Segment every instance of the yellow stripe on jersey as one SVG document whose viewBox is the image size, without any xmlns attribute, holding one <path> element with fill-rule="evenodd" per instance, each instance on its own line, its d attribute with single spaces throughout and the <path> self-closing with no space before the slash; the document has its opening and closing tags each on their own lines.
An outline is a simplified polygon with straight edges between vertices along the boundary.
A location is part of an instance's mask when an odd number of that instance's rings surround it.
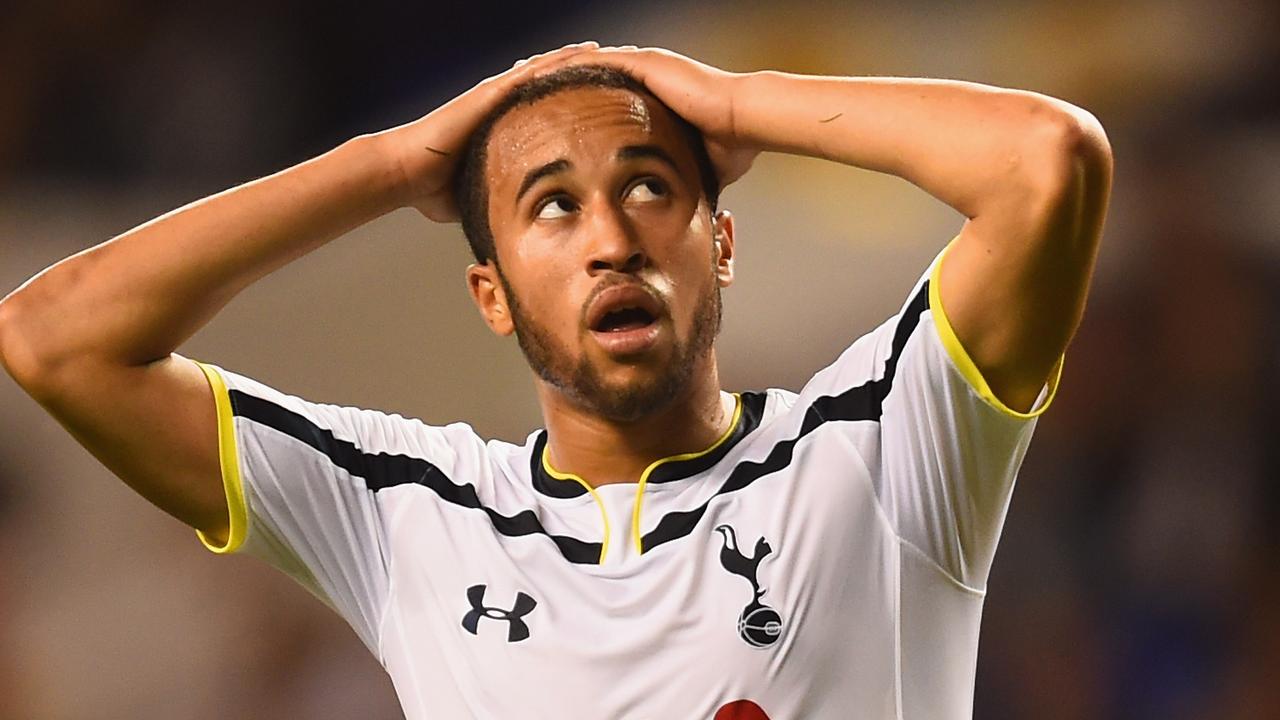
<svg viewBox="0 0 1280 720">
<path fill-rule="evenodd" d="M 205 364 L 197 362 L 211 386 L 215 399 L 217 419 L 219 460 L 222 480 L 229 513 L 229 526 L 227 541 L 223 543 L 197 530 L 198 539 L 211 551 L 220 554 L 234 553 L 244 543 L 248 522 L 247 509 L 239 467 L 239 458 L 234 429 L 234 418 L 228 390 L 223 379 L 217 370 Z"/>
<path fill-rule="evenodd" d="M 940 282 L 942 264 L 955 239 L 942 252 L 932 270 L 929 282 L 929 303 L 941 341 L 952 361 L 966 381 L 986 402 L 1004 414 L 1021 419 L 1035 418 L 1047 410 L 1056 395 L 1062 371 L 1064 356 L 1060 356 L 1049 377 L 1047 397 L 1039 407 L 1024 413 L 1010 408 L 995 395 L 956 335 L 944 311 L 941 299 Z"/>
<path fill-rule="evenodd" d="M 735 408 L 730 423 L 720 438 L 715 441 L 711 446 L 701 451 L 681 454 L 665 457 L 655 461 L 644 470 L 637 485 L 636 496 L 633 509 L 632 528 L 635 548 L 638 555 L 643 553 L 643 548 L 641 528 L 641 513 L 645 488 L 649 477 L 659 467 L 669 462 L 692 460 L 712 452 L 718 448 L 732 436 L 740 421 L 743 409 L 743 403 L 740 394 L 734 392 Z"/>
<path fill-rule="evenodd" d="M 563 473 L 556 470 L 551 466 L 549 458 L 549 446 L 544 446 L 542 457 L 542 464 L 545 471 L 556 480 L 577 482 L 587 491 L 597 504 L 601 513 L 604 529 L 604 537 L 598 564 L 604 564 L 609 547 L 611 534 L 611 527 L 605 504 L 594 488 L 580 476 L 569 473 Z"/>
</svg>

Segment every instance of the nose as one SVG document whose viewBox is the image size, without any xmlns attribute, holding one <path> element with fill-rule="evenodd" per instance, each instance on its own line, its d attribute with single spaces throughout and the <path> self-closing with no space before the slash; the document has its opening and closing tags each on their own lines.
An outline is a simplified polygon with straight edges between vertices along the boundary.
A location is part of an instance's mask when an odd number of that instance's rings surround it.
<svg viewBox="0 0 1280 720">
<path fill-rule="evenodd" d="M 589 234 L 587 261 L 589 274 L 594 275 L 610 272 L 616 272 L 632 274 L 641 270 L 648 261 L 635 228 L 621 208 L 616 207 L 609 203 L 602 203 L 592 214 L 592 221 L 586 229 Z"/>
</svg>

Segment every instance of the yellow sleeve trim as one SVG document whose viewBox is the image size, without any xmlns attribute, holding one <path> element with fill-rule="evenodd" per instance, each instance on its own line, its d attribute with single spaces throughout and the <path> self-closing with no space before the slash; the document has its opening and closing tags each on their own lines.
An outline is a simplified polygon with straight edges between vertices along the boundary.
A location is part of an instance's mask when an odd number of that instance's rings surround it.
<svg viewBox="0 0 1280 720">
<path fill-rule="evenodd" d="M 197 530 L 197 536 L 207 549 L 218 554 L 230 554 L 239 549 L 245 540 L 248 524 L 247 509 L 239 467 L 239 457 L 234 430 L 234 418 L 228 390 L 222 377 L 216 369 L 206 364 L 197 362 L 213 390 L 217 416 L 219 458 L 221 473 L 229 514 L 228 539 L 223 543 Z"/>
<path fill-rule="evenodd" d="M 718 448 L 730 438 L 739 424 L 743 410 L 743 403 L 740 394 L 734 393 L 735 407 L 731 420 L 723 434 L 710 446 L 701 451 L 686 453 L 665 457 L 651 463 L 643 472 L 637 486 L 635 501 L 633 505 L 632 532 L 635 549 L 638 555 L 643 553 L 643 548 L 641 528 L 641 513 L 646 485 L 649 477 L 658 467 L 669 462 L 691 460 L 712 452 Z"/>
<path fill-rule="evenodd" d="M 548 446 L 544 446 L 542 457 L 543 468 L 554 479 L 565 481 L 574 481 L 584 487 L 599 507 L 603 522 L 604 536 L 598 564 L 604 564 L 608 552 L 611 534 L 611 527 L 605 504 L 594 488 L 577 474 L 563 473 L 553 468 L 550 463 L 548 453 Z"/>
<path fill-rule="evenodd" d="M 957 337 L 943 308 L 940 291 L 941 266 L 953 242 L 942 251 L 930 274 L 929 305 L 942 343 L 953 363 L 970 386 L 990 405 L 1006 415 L 1020 419 L 1031 419 L 1037 417 L 1048 409 L 1056 395 L 1062 371 L 1064 356 L 1059 358 L 1050 374 L 1048 382 L 1048 392 L 1041 404 L 1028 412 L 1020 412 L 1009 407 L 994 394 L 989 385 Z"/>
</svg>

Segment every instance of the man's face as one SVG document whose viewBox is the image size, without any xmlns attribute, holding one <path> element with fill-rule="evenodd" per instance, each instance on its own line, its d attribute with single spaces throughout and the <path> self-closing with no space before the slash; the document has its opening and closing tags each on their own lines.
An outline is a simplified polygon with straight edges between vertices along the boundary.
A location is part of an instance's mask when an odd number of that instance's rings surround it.
<svg viewBox="0 0 1280 720">
<path fill-rule="evenodd" d="M 634 421 L 676 400 L 695 375 L 713 369 L 712 345 L 720 323 L 720 288 L 731 283 L 732 227 L 722 218 L 719 234 L 702 193 L 696 161 L 670 112 L 650 97 L 619 89 L 581 88 L 563 91 L 510 112 L 497 123 L 490 138 L 487 163 L 489 219 L 500 269 L 482 268 L 498 278 L 491 296 L 484 295 L 473 271 L 471 286 L 491 326 L 500 333 L 514 331 L 531 366 L 541 379 L 587 410 L 618 421 Z"/>
</svg>

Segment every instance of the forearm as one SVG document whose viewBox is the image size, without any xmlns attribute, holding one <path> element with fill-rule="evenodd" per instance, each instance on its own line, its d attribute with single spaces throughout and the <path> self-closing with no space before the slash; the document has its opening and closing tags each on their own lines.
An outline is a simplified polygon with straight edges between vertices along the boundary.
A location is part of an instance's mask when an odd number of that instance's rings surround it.
<svg viewBox="0 0 1280 720">
<path fill-rule="evenodd" d="M 734 132 L 741 140 L 763 149 L 817 157 L 903 177 L 972 219 L 1007 198 L 1019 187 L 1044 186 L 1070 181 L 1071 157 L 1103 137 L 1091 115 L 1062 101 L 1039 94 L 960 81 L 904 78 L 838 78 L 805 76 L 767 71 L 743 76 L 734 97 Z"/>
<path fill-rule="evenodd" d="M 1107 205 L 1112 165 L 1110 146 L 1098 120 L 1084 110 L 1048 96 L 957 81 L 899 78 L 833 78 L 800 76 L 766 71 L 739 76 L 732 83 L 732 137 L 749 147 L 818 157 L 902 177 L 956 209 L 967 218 L 941 269 L 937 288 L 954 334 L 996 398 L 1019 411 L 1030 410 L 1080 321 Z"/>
<path fill-rule="evenodd" d="M 74 360 L 138 366 L 167 356 L 248 284 L 340 235 L 399 206 L 400 168 L 383 153 L 379 142 L 365 135 L 305 163 L 189 204 L 48 268 L 0 302 L 2 355 L 11 372 L 55 370 Z"/>
</svg>

